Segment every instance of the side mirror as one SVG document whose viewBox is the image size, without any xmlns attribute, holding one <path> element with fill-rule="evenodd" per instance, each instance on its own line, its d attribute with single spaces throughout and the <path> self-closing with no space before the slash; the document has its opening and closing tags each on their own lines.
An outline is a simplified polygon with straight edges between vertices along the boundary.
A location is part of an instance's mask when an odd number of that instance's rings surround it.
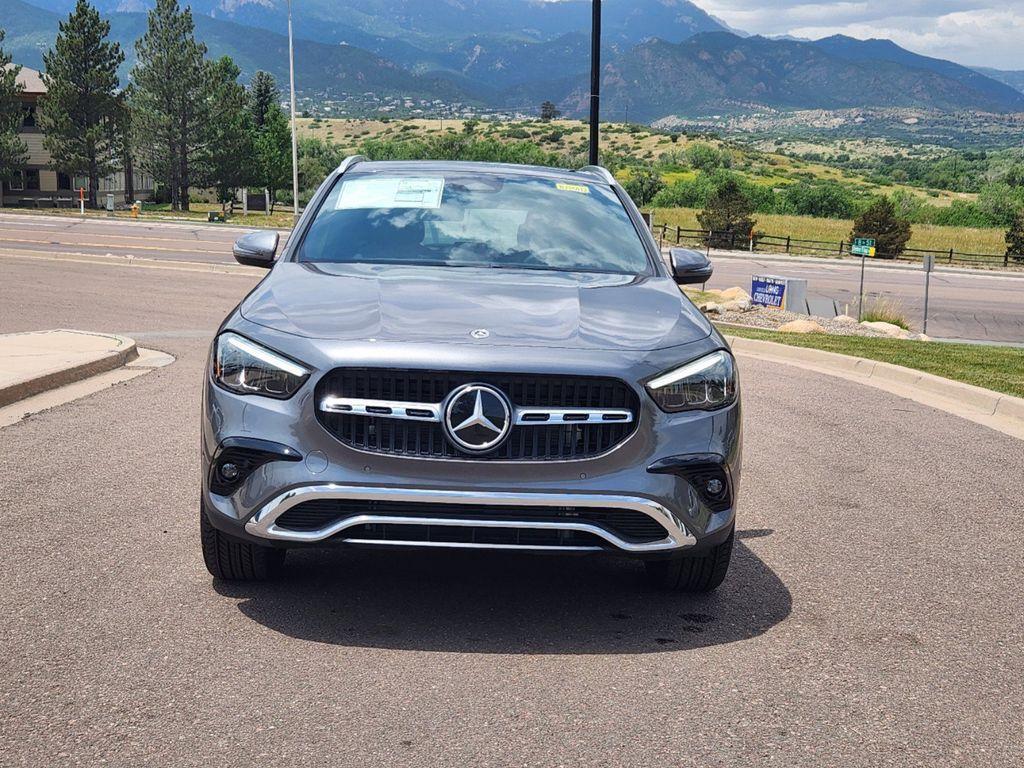
<svg viewBox="0 0 1024 768">
<path fill-rule="evenodd" d="M 269 269 L 273 266 L 279 241 L 279 232 L 269 230 L 263 230 L 245 234 L 236 240 L 233 247 L 233 255 L 237 262 L 244 265 Z"/>
<path fill-rule="evenodd" d="M 705 283 L 711 278 L 713 271 L 712 263 L 705 254 L 698 251 L 681 248 L 670 248 L 669 257 L 672 275 L 676 283 L 680 285 Z"/>
</svg>

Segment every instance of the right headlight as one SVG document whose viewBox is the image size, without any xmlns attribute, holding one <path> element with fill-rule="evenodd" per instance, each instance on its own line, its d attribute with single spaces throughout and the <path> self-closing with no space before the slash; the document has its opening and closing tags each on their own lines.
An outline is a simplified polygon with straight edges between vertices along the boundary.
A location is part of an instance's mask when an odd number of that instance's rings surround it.
<svg viewBox="0 0 1024 768">
<path fill-rule="evenodd" d="M 736 399 L 738 387 L 736 368 L 732 355 L 724 350 L 720 350 L 662 374 L 647 382 L 646 387 L 660 408 L 669 412 L 678 412 L 692 410 L 713 410 L 732 404 Z"/>
<path fill-rule="evenodd" d="M 235 333 L 225 332 L 216 339 L 213 364 L 213 379 L 220 386 L 239 395 L 257 395 L 279 399 L 289 399 L 308 378 L 310 371 L 298 363 Z"/>
</svg>

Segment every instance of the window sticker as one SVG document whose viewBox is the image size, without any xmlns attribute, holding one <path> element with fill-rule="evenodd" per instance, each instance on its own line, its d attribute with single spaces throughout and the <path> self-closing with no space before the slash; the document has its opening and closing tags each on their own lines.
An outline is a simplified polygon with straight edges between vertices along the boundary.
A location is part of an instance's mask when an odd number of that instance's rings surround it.
<svg viewBox="0 0 1024 768">
<path fill-rule="evenodd" d="M 352 209 L 440 209 L 444 188 L 444 177 L 422 177 L 412 178 L 403 178 L 357 178 L 344 181 L 336 205 L 337 210 Z"/>
<path fill-rule="evenodd" d="M 590 194 L 590 189 L 588 186 L 582 185 L 558 182 L 556 184 L 556 188 L 562 191 L 568 191 L 583 194 Z"/>
</svg>

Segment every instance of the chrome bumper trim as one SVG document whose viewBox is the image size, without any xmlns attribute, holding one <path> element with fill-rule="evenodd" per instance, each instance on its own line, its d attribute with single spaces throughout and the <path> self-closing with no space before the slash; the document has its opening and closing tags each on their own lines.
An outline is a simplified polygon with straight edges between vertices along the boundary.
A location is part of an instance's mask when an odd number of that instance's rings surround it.
<svg viewBox="0 0 1024 768">
<path fill-rule="evenodd" d="M 678 517 L 662 504 L 643 497 L 600 494 L 509 492 L 488 492 L 322 484 L 298 487 L 284 492 L 261 507 L 245 524 L 246 532 L 258 537 L 293 542 L 316 542 L 331 538 L 349 528 L 365 524 L 426 525 L 457 527 L 483 527 L 576 531 L 594 534 L 616 548 L 629 553 L 642 553 L 681 549 L 694 546 L 697 541 Z M 567 520 L 563 522 L 432 518 L 363 514 L 349 517 L 313 531 L 295 531 L 278 527 L 275 521 L 289 509 L 305 501 L 316 499 L 339 499 L 423 503 L 470 507 L 474 505 L 556 507 L 560 506 L 626 509 L 641 512 L 653 518 L 669 532 L 663 540 L 638 544 L 626 541 L 596 524 Z M 531 546 L 479 544 L 470 548 L 488 549 L 539 549 Z M 430 542 L 402 542 L 409 546 L 430 546 Z M 344 540 L 353 543 L 394 543 L 348 539 Z M 552 549 L 572 551 L 572 547 L 552 547 Z"/>
</svg>

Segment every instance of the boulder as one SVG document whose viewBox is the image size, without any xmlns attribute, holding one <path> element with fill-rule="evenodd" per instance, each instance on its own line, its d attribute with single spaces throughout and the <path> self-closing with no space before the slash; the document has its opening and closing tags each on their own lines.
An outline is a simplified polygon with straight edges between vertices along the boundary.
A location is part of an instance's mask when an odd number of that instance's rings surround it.
<svg viewBox="0 0 1024 768">
<path fill-rule="evenodd" d="M 726 310 L 722 305 L 714 302 L 708 302 L 700 305 L 699 309 L 706 314 L 724 314 Z"/>
<path fill-rule="evenodd" d="M 745 301 L 750 302 L 751 298 L 750 294 L 740 287 L 732 287 L 718 292 L 720 296 L 724 301 Z"/>
<path fill-rule="evenodd" d="M 787 323 L 776 329 L 780 332 L 802 334 L 820 333 L 824 334 L 827 331 L 818 322 L 808 319 L 799 319 Z"/>
<path fill-rule="evenodd" d="M 752 307 L 751 302 L 747 299 L 736 299 L 725 302 L 722 306 L 725 311 L 733 311 L 744 312 L 749 311 Z"/>
<path fill-rule="evenodd" d="M 834 322 L 841 325 L 850 325 L 857 324 L 858 321 L 854 318 L 848 315 L 842 314 L 844 315 L 838 315 L 835 319 L 834 317 Z"/>
<path fill-rule="evenodd" d="M 895 338 L 905 338 L 910 335 L 906 330 L 894 324 L 881 321 L 863 321 L 859 325 L 873 330 L 887 336 Z"/>
</svg>

